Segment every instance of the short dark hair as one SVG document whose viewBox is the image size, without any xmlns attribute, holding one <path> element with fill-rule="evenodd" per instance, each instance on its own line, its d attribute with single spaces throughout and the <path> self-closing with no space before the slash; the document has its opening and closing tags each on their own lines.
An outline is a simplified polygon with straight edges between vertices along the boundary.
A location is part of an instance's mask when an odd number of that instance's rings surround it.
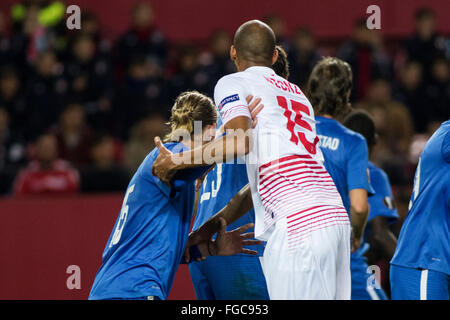
<svg viewBox="0 0 450 320">
<path fill-rule="evenodd" d="M 433 9 L 426 7 L 422 7 L 424 8 L 420 8 L 416 11 L 415 12 L 414 16 L 415 20 L 421 20 L 425 18 L 433 18 L 435 17 L 435 13 Z"/>
<path fill-rule="evenodd" d="M 261 63 L 270 66 L 272 65 L 272 59 L 276 43 L 276 38 L 274 32 L 267 24 L 257 20 L 251 20 L 241 25 L 235 33 L 233 44 L 236 50 L 237 54 L 241 59 L 257 63 Z"/>
<path fill-rule="evenodd" d="M 279 45 L 275 47 L 278 52 L 278 57 L 276 61 L 272 66 L 272 68 L 275 72 L 278 75 L 286 79 L 288 79 L 290 74 L 289 69 L 289 62 L 287 56 L 287 54 L 283 48 Z"/>
<path fill-rule="evenodd" d="M 351 90 L 352 86 L 353 77 L 351 68 L 349 64 L 337 58 L 331 57 L 326 57 L 318 62 L 313 69 L 307 83 L 307 94 L 309 99 L 315 110 L 315 114 L 328 114 L 333 117 L 337 117 L 347 113 L 350 107 L 349 96 L 348 92 Z"/>
<path fill-rule="evenodd" d="M 348 128 L 352 130 L 361 134 L 366 140 L 370 152 L 376 143 L 377 137 L 375 123 L 371 115 L 367 111 L 363 110 L 354 110 L 346 116 L 344 120 L 343 119 L 343 124 Z"/>
</svg>

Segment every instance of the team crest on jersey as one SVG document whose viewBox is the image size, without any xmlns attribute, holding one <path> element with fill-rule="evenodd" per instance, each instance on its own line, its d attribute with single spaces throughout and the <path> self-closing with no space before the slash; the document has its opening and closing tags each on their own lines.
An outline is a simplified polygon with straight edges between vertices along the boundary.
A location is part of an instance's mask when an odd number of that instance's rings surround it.
<svg viewBox="0 0 450 320">
<path fill-rule="evenodd" d="M 238 94 L 234 94 L 226 97 L 221 101 L 218 107 L 219 109 L 219 111 L 227 104 L 231 102 L 237 101 L 239 100 L 239 96 Z"/>
</svg>

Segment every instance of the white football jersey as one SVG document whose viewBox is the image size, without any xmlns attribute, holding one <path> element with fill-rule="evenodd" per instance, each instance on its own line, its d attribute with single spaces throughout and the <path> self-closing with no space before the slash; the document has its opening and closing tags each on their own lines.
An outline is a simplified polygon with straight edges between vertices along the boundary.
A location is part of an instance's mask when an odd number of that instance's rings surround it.
<svg viewBox="0 0 450 320">
<path fill-rule="evenodd" d="M 270 67 L 255 66 L 240 72 L 228 75 L 220 79 L 215 87 L 214 98 L 223 124 L 226 125 L 231 119 L 241 116 L 251 117 L 246 100 L 247 95 L 261 98 L 265 108 L 257 115 L 258 124 L 251 134 L 250 151 L 246 159 L 247 170 L 255 212 L 255 234 L 258 239 L 267 240 L 273 228 L 274 222 L 286 217 L 290 243 L 293 246 L 307 236 L 309 232 L 334 224 L 349 224 L 348 217 L 339 194 L 331 178 L 323 165 L 323 156 L 318 144 L 319 140 L 316 134 L 314 112 L 310 103 L 299 87 L 276 75 Z"/>
</svg>

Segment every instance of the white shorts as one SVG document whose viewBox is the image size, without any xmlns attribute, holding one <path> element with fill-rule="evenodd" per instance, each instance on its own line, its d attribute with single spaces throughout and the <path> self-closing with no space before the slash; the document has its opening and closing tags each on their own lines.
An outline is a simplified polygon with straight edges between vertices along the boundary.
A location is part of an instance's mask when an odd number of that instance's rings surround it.
<svg viewBox="0 0 450 320">
<path fill-rule="evenodd" d="M 274 230 L 267 242 L 261 263 L 266 280 L 270 299 L 275 300 L 349 300 L 351 296 L 350 251 L 350 244 L 351 230 L 348 224 L 331 226 L 311 232 L 304 241 L 295 246 L 295 250 L 288 250 L 286 219 L 282 219 L 277 222 Z"/>
</svg>

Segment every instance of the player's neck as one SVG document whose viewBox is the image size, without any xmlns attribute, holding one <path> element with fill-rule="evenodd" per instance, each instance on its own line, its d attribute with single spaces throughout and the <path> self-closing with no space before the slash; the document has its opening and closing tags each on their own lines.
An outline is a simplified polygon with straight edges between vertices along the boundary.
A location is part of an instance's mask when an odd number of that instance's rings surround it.
<svg viewBox="0 0 450 320">
<path fill-rule="evenodd" d="M 244 71 L 249 68 L 252 67 L 258 66 L 261 67 L 268 67 L 268 68 L 272 67 L 265 64 L 252 62 L 250 61 L 244 61 L 238 65 L 237 68 L 239 72 Z"/>
</svg>

